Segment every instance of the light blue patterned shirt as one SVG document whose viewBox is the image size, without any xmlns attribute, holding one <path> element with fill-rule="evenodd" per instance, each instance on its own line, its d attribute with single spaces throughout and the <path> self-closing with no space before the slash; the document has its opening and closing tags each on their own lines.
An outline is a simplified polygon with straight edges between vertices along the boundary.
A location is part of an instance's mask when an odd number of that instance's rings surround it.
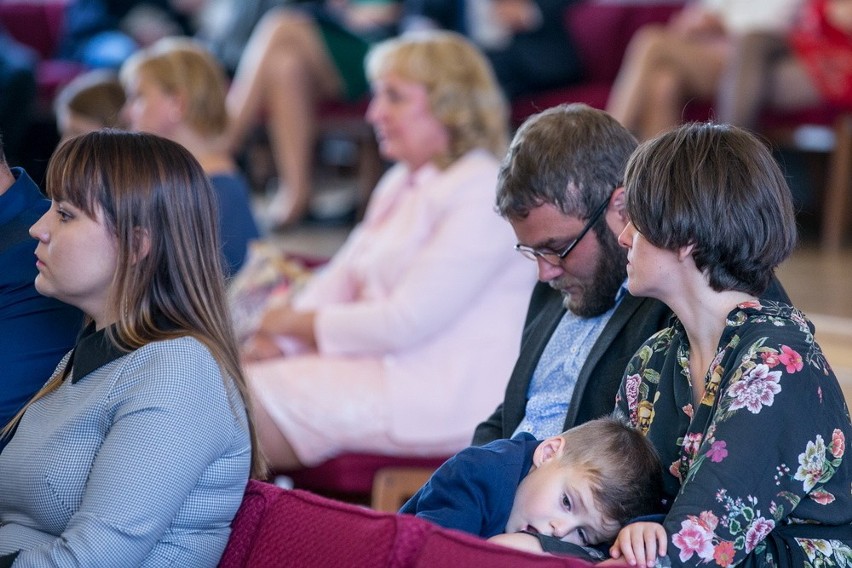
<svg viewBox="0 0 852 568">
<path fill-rule="evenodd" d="M 525 413 L 524 417 L 514 432 L 513 437 L 520 432 L 527 432 L 540 440 L 560 434 L 563 430 L 567 411 L 580 372 L 592 348 L 627 291 L 623 283 L 617 294 L 615 303 L 611 309 L 601 315 L 589 318 L 580 317 L 567 310 L 557 326 L 543 351 L 529 384 Z"/>
<path fill-rule="evenodd" d="M 59 373 L 69 364 L 73 370 L 58 389 L 39 400 L 26 411 L 12 440 L 0 455 L 0 556 L 19 551 L 14 566 L 90 566 L 99 568 L 133 566 L 216 566 L 226 544 L 232 520 L 240 504 L 249 473 L 251 448 L 243 402 L 230 378 L 224 381 L 218 365 L 204 344 L 190 337 L 154 342 L 129 353 L 116 354 L 93 334 L 81 338 L 74 352 L 59 364 Z"/>
</svg>

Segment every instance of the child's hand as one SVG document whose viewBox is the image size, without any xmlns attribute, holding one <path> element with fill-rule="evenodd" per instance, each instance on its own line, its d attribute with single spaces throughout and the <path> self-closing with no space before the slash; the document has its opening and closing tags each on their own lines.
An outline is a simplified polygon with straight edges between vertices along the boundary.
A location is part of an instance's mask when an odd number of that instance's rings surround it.
<svg viewBox="0 0 852 568">
<path fill-rule="evenodd" d="M 616 559 L 621 558 L 632 566 L 641 565 L 654 567 L 657 556 L 666 556 L 667 535 L 662 525 L 651 522 L 638 522 L 627 525 L 621 529 L 610 551 L 611 557 Z"/>
</svg>

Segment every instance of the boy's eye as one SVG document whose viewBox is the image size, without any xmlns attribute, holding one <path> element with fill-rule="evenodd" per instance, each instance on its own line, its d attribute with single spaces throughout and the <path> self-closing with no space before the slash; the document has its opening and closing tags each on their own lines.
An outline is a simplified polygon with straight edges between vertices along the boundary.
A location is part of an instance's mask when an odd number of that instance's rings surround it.
<svg viewBox="0 0 852 568">
<path fill-rule="evenodd" d="M 562 504 L 566 509 L 570 510 L 571 508 L 571 503 L 569 498 L 567 494 L 563 494 L 562 497 Z"/>
<path fill-rule="evenodd" d="M 578 535 L 580 538 L 581 542 L 583 546 L 590 546 L 585 531 L 582 529 L 578 529 Z"/>
</svg>

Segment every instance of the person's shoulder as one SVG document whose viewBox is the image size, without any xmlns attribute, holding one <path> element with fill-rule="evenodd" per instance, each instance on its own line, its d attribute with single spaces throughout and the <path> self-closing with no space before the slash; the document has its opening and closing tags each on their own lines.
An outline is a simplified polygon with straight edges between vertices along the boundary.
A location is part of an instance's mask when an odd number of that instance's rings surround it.
<svg viewBox="0 0 852 568">
<path fill-rule="evenodd" d="M 767 365 L 771 368 L 783 368 L 789 373 L 811 372 L 817 378 L 833 374 L 815 338 L 815 327 L 805 314 L 789 304 L 762 299 L 758 301 L 742 304 L 729 315 L 729 324 L 736 334 L 737 343 L 734 348 L 740 352 L 743 360 L 748 359 Z"/>
<path fill-rule="evenodd" d="M 624 296 L 618 304 L 616 308 L 616 313 L 622 313 L 629 312 L 634 317 L 639 318 L 643 321 L 652 322 L 657 325 L 657 329 L 669 326 L 673 315 L 671 309 L 663 302 L 654 298 L 649 297 L 635 296 L 625 290 Z"/>
<path fill-rule="evenodd" d="M 197 393 L 198 397 L 209 401 L 217 400 L 221 401 L 229 398 L 234 387 L 232 381 L 226 379 L 221 367 L 211 351 L 202 341 L 189 335 L 151 342 L 137 349 L 129 355 L 123 369 L 121 382 L 128 388 L 142 388 L 149 391 L 172 392 L 176 397 L 183 393 Z"/>
<path fill-rule="evenodd" d="M 812 342 L 814 331 L 814 326 L 805 314 L 788 303 L 764 299 L 743 303 L 733 310 L 728 319 L 730 325 L 741 328 L 740 336 L 759 336 L 763 335 L 776 336 L 801 336 L 806 342 Z"/>
<path fill-rule="evenodd" d="M 153 341 L 142 346 L 134 351 L 129 359 L 128 364 L 131 369 L 143 367 L 148 369 L 154 374 L 177 376 L 191 375 L 202 381 L 210 375 L 220 376 L 219 366 L 209 348 L 200 340 L 189 335 Z"/>
<path fill-rule="evenodd" d="M 469 151 L 460 157 L 449 167 L 447 171 L 458 170 L 481 174 L 496 174 L 500 166 L 500 162 L 498 158 L 486 150 L 477 148 Z"/>
<path fill-rule="evenodd" d="M 630 324 L 627 328 L 633 331 L 639 331 L 647 337 L 645 344 L 655 343 L 661 337 L 670 337 L 680 326 L 679 321 L 668 306 L 655 298 L 635 296 L 627 292 L 617 306 L 613 319 L 616 319 L 619 315 L 623 318 L 627 317 Z"/>
<path fill-rule="evenodd" d="M 428 193 L 441 207 L 450 204 L 454 207 L 468 209 L 467 214 L 480 214 L 485 218 L 499 220 L 501 225 L 506 225 L 494 211 L 494 190 L 499 170 L 499 160 L 486 150 L 474 149 L 461 156 L 446 168 L 438 172 Z"/>
<path fill-rule="evenodd" d="M 223 192 L 241 192 L 246 194 L 250 188 L 247 180 L 241 172 L 237 171 L 222 172 L 211 174 L 209 177 L 211 185 L 216 191 Z"/>
<path fill-rule="evenodd" d="M 495 440 L 481 446 L 472 446 L 463 451 L 470 451 L 470 455 L 478 456 L 482 459 L 501 461 L 517 456 L 522 456 L 527 447 L 531 445 L 536 446 L 540 443 L 532 434 L 525 432 L 521 432 L 510 438 L 503 438 Z"/>
<path fill-rule="evenodd" d="M 36 222 L 50 207 L 50 201 L 44 196 L 39 188 L 22 167 L 9 168 L 15 180 L 4 194 L 0 194 L 0 204 L 4 204 L 3 209 L 0 213 L 0 218 L 4 219 L 19 218 L 22 222 L 30 225 Z M 27 240 L 32 239 L 27 234 Z M 8 206 L 9 210 L 5 210 Z"/>
</svg>

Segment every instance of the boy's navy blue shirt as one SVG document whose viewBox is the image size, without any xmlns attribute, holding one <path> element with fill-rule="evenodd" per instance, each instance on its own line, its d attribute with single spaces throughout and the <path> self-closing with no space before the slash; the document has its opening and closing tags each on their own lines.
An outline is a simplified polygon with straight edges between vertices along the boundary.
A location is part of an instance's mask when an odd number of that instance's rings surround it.
<svg viewBox="0 0 852 568">
<path fill-rule="evenodd" d="M 532 466 L 533 453 L 540 442 L 524 431 L 509 439 L 496 440 L 483 446 L 472 446 L 463 450 L 444 463 L 418 492 L 402 506 L 400 513 L 413 514 L 447 528 L 456 529 L 486 538 L 504 533 L 519 482 L 529 473 Z"/>
</svg>

